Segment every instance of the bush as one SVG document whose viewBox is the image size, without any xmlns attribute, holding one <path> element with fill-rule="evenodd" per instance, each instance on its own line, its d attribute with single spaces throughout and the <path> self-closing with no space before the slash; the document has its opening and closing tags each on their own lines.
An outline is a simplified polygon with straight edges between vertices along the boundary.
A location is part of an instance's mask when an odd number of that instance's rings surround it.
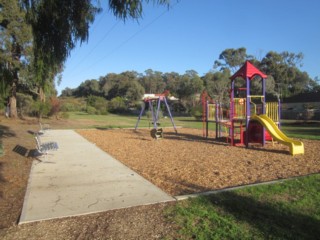
<svg viewBox="0 0 320 240">
<path fill-rule="evenodd" d="M 202 106 L 196 106 L 192 108 L 191 110 L 191 114 L 194 118 L 195 116 L 195 119 L 200 120 L 202 119 Z"/>
<path fill-rule="evenodd" d="M 91 106 L 87 106 L 86 113 L 87 111 L 87 113 L 92 115 L 97 113 L 97 110 L 93 107 Z"/>
<path fill-rule="evenodd" d="M 69 113 L 65 112 L 60 112 L 59 115 L 60 118 L 67 119 L 69 118 Z"/>
<path fill-rule="evenodd" d="M 92 96 L 92 95 L 87 98 L 87 113 L 88 111 L 88 107 L 92 107 L 95 108 L 96 112 L 96 114 L 107 114 L 107 102 L 105 98 L 97 96 Z M 91 111 L 90 109 L 89 111 Z"/>
<path fill-rule="evenodd" d="M 50 103 L 46 102 L 45 103 L 38 101 L 37 101 L 33 103 L 32 106 L 33 111 L 32 111 L 34 115 L 40 118 L 45 116 L 47 117 L 51 109 L 51 107 Z"/>
<path fill-rule="evenodd" d="M 127 111 L 128 109 L 124 99 L 120 97 L 116 97 L 114 98 L 109 102 L 108 107 L 109 111 L 113 113 L 123 113 Z"/>
<path fill-rule="evenodd" d="M 60 104 L 60 111 L 65 112 L 71 112 L 82 111 L 86 111 L 86 102 L 83 98 L 65 97 L 61 97 L 63 98 L 59 98 Z"/>
</svg>

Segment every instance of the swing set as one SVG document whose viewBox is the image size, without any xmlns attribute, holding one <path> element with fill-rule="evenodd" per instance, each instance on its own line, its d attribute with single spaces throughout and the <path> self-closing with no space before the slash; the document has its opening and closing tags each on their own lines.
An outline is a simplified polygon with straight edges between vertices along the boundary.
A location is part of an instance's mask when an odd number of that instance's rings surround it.
<svg viewBox="0 0 320 240">
<path fill-rule="evenodd" d="M 143 99 L 143 102 L 141 110 L 135 127 L 135 130 L 137 130 L 140 120 L 146 109 L 148 107 L 150 113 L 151 111 L 153 128 L 150 133 L 152 137 L 156 139 L 160 139 L 163 138 L 163 129 L 157 127 L 160 125 L 159 120 L 160 116 L 159 114 L 161 107 L 161 103 L 164 103 L 170 118 L 171 122 L 176 133 L 177 133 L 177 131 L 171 112 L 167 101 L 167 97 L 170 91 L 166 91 L 161 94 L 153 94 Z"/>
</svg>

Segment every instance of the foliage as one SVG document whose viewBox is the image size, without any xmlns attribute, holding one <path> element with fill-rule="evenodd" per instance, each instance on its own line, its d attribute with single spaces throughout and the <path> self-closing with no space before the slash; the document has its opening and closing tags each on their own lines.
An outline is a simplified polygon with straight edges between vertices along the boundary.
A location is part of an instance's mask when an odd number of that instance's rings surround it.
<svg viewBox="0 0 320 240">
<path fill-rule="evenodd" d="M 281 53 L 270 51 L 266 55 L 261 61 L 259 65 L 260 69 L 267 74 L 272 76 L 275 82 L 277 88 L 276 90 L 281 97 L 288 97 L 294 94 L 300 93 L 306 90 L 308 85 L 311 80 L 307 74 L 302 73 L 299 69 L 302 65 L 303 54 L 301 53 L 296 54 L 285 51 Z"/>
<path fill-rule="evenodd" d="M 134 18 L 136 19 L 141 17 L 143 8 L 142 7 L 143 0 L 137 0 L 123 1 L 113 0 L 109 0 L 109 4 L 110 8 L 113 12 L 114 15 L 121 19 L 126 19 L 129 17 Z M 156 2 L 159 4 L 163 4 L 168 5 L 170 2 L 170 0 L 155 0 L 152 2 Z M 147 3 L 150 0 L 146 0 Z"/>
<path fill-rule="evenodd" d="M 61 104 L 58 98 L 56 97 L 51 97 L 50 99 L 51 109 L 49 115 L 53 116 L 53 115 L 57 117 L 61 107 Z"/>
<path fill-rule="evenodd" d="M 107 114 L 108 109 L 107 108 L 107 102 L 105 98 L 97 96 L 90 95 L 87 99 L 87 111 L 89 114 L 88 109 L 89 107 L 91 107 L 95 109 L 97 111 L 94 113 L 99 114 Z M 93 110 L 90 108 L 91 110 L 89 111 Z"/>
<path fill-rule="evenodd" d="M 97 114 L 97 110 L 92 106 L 87 106 L 86 111 L 88 114 Z"/>
<path fill-rule="evenodd" d="M 34 101 L 32 97 L 32 96 L 26 94 L 18 93 L 17 94 L 17 107 L 19 114 L 20 112 L 21 117 L 25 116 L 23 115 L 28 115 L 32 114 L 33 108 L 32 108 Z"/>
<path fill-rule="evenodd" d="M 88 40 L 89 32 L 89 25 L 93 22 L 95 17 L 101 10 L 99 1 L 89 0 L 71 0 L 67 1 L 61 0 L 50 1 L 44 0 L 23 0 L 23 9 L 28 10 L 27 19 L 32 28 L 34 46 L 33 51 L 34 58 L 33 65 L 34 78 L 38 84 L 42 87 L 46 86 L 47 81 L 51 82 L 56 74 L 61 72 L 63 64 L 78 41 L 81 43 Z M 143 0 L 135 0 L 125 1 L 109 0 L 109 7 L 115 16 L 121 19 L 125 19 L 130 18 L 137 19 L 141 17 Z M 156 3 L 161 4 L 168 5 L 170 1 L 164 0 L 157 0 Z M 144 2 L 150 2 L 147 0 Z"/>
<path fill-rule="evenodd" d="M 128 110 L 127 107 L 126 103 L 124 99 L 120 97 L 116 97 L 112 99 L 108 104 L 109 112 L 114 113 L 122 113 L 127 111 Z"/>
<path fill-rule="evenodd" d="M 0 37 L 1 41 L 0 48 L 0 78 L 2 79 L 1 90 L 3 97 L 7 97 L 8 93 L 10 97 L 10 117 L 17 117 L 16 98 L 16 94 L 18 86 L 21 82 L 22 79 L 27 79 L 29 72 L 29 66 L 32 56 L 31 52 L 32 48 L 31 28 L 25 21 L 26 12 L 25 9 L 21 8 L 18 0 L 0 0 Z"/>
<path fill-rule="evenodd" d="M 41 118 L 45 116 L 48 116 L 49 112 L 50 114 L 51 107 L 50 103 L 47 102 L 35 101 L 32 106 L 33 112 L 33 114 L 39 118 Z"/>
<path fill-rule="evenodd" d="M 211 97 L 219 102 L 223 103 L 227 103 L 229 101 L 229 97 L 230 81 L 229 79 L 231 75 L 229 69 L 224 69 L 223 71 L 219 72 L 208 72 L 203 78 L 205 86 L 206 86 L 206 90 Z"/>
<path fill-rule="evenodd" d="M 252 59 L 252 56 L 248 56 L 246 52 L 246 48 L 242 47 L 242 48 L 235 49 L 231 48 L 232 49 L 225 49 L 219 56 L 219 60 L 214 61 L 214 68 L 219 70 L 222 71 L 226 69 L 230 70 L 232 74 L 236 72 L 245 62 L 247 60 Z"/>
<path fill-rule="evenodd" d="M 60 98 L 59 99 L 61 103 L 61 107 L 60 110 L 63 112 L 70 112 L 81 111 L 85 111 L 86 102 L 84 98 L 65 97 L 64 97 Z"/>
<path fill-rule="evenodd" d="M 65 119 L 69 119 L 70 116 L 69 113 L 65 112 L 61 112 L 60 114 L 59 112 L 59 117 Z"/>
<path fill-rule="evenodd" d="M 88 40 L 88 34 L 89 24 L 93 22 L 95 14 L 101 9 L 94 5 L 88 0 L 72 0 L 68 1 L 60 0 L 51 1 L 39 0 L 24 0 L 25 6 L 28 11 L 27 19 L 32 28 L 34 44 L 34 61 L 35 77 L 39 82 L 43 79 L 48 79 L 51 73 L 56 73 L 68 56 L 71 50 L 75 47 L 75 43 L 78 41 L 82 42 Z"/>
<path fill-rule="evenodd" d="M 202 118 L 202 107 L 203 106 L 199 105 L 194 107 L 191 109 L 191 114 L 194 118 L 195 117 L 196 120 L 201 120 Z"/>
<path fill-rule="evenodd" d="M 317 79 L 311 80 L 307 73 L 298 70 L 303 58 L 302 54 L 298 54 L 286 52 L 279 53 L 273 52 L 269 52 L 261 61 L 252 56 L 247 54 L 245 48 L 227 49 L 220 54 L 219 59 L 215 63 L 215 68 L 221 71 L 210 71 L 201 77 L 193 70 L 189 70 L 182 74 L 174 72 L 164 73 L 150 69 L 146 70 L 143 74 L 133 71 L 128 71 L 118 74 L 110 73 L 98 80 L 88 80 L 83 83 L 76 89 L 66 89 L 65 95 L 85 97 L 89 94 L 106 97 L 107 101 L 117 97 L 123 98 L 129 106 L 136 106 L 135 102 L 140 100 L 143 93 L 160 93 L 164 90 L 169 90 L 170 94 L 178 98 L 179 102 L 171 103 L 172 111 L 188 113 L 196 106 L 200 104 L 200 94 L 204 88 L 212 98 L 226 104 L 229 102 L 230 79 L 231 73 L 239 69 L 246 60 L 250 60 L 258 68 L 268 74 L 266 81 L 266 92 L 267 96 L 281 98 L 305 92 L 316 92 L 319 87 Z M 262 91 L 262 86 L 261 79 L 258 77 L 250 81 L 250 94 L 255 95 L 261 95 Z M 245 80 L 241 79 L 237 79 L 234 86 L 237 88 L 245 87 Z M 283 85 L 279 79 L 286 79 L 287 85 Z M 239 94 L 245 94 L 244 92 L 238 91 Z"/>
</svg>

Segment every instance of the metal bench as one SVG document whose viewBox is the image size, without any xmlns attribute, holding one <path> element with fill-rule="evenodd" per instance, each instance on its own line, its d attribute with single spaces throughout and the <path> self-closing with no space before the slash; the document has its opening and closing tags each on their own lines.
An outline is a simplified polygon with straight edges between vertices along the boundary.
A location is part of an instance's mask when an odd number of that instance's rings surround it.
<svg viewBox="0 0 320 240">
<path fill-rule="evenodd" d="M 35 136 L 37 151 L 42 155 L 47 155 L 49 151 L 55 151 L 59 149 L 57 142 L 52 141 L 48 142 L 46 142 L 42 143 L 40 138 L 39 134 L 35 134 Z"/>
</svg>

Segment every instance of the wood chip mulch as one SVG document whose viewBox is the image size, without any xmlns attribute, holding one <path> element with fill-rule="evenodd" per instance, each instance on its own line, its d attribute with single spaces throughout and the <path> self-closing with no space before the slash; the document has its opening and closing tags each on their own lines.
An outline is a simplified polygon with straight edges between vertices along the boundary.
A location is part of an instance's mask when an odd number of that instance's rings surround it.
<svg viewBox="0 0 320 240">
<path fill-rule="evenodd" d="M 252 146 L 248 149 L 244 147 L 232 147 L 224 141 L 218 141 L 214 139 L 202 139 L 202 131 L 194 129 L 178 129 L 177 135 L 172 129 L 164 129 L 164 138 L 156 140 L 151 137 L 149 129 L 140 129 L 136 131 L 128 129 L 118 129 L 116 130 L 78 130 L 79 133 L 118 160 L 138 173 L 169 194 L 174 196 L 202 192 L 236 186 L 306 175 L 320 172 L 320 158 L 319 153 L 320 141 L 310 140 L 303 140 L 305 148 L 305 155 L 290 156 L 288 147 L 277 143 L 269 143 L 264 147 L 257 145 Z"/>
</svg>

